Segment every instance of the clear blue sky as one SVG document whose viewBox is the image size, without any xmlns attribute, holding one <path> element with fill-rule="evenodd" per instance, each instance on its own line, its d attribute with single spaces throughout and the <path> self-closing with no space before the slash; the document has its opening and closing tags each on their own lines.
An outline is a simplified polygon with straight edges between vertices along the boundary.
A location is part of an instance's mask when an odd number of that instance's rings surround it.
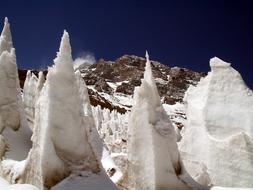
<svg viewBox="0 0 253 190">
<path fill-rule="evenodd" d="M 198 71 L 209 71 L 209 58 L 217 56 L 229 62 L 240 72 L 248 85 L 253 89 L 253 1 L 240 0 L 236 1 L 212 0 L 187 0 L 183 1 L 155 0 L 151 1 L 133 0 L 76 0 L 66 1 L 62 0 L 56 1 L 52 0 L 34 1 L 17 0 L 7 1 L 1 1 L 0 14 L 0 18 L 3 22 L 5 15 L 9 18 L 13 36 L 14 45 L 16 49 L 18 65 L 21 68 L 45 68 L 52 63 L 58 49 L 60 38 L 64 28 L 70 33 L 72 48 L 74 57 L 83 52 L 93 52 L 97 60 L 103 58 L 107 60 L 113 60 L 125 54 L 132 54 L 140 56 L 144 56 L 146 48 L 149 51 L 151 59 L 159 61 L 167 65 L 184 67 Z"/>
</svg>

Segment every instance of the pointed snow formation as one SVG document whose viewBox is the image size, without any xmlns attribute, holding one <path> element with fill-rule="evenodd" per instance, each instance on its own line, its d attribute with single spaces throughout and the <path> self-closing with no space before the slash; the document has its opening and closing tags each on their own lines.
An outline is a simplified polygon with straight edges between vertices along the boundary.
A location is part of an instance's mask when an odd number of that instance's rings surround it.
<svg viewBox="0 0 253 190">
<path fill-rule="evenodd" d="M 9 23 L 6 17 L 3 30 L 0 37 L 0 94 L 0 132 L 6 127 L 10 127 L 16 130 L 19 128 L 22 119 L 20 115 L 22 111 L 21 106 L 21 102 L 20 89 L 18 75 L 17 70 L 15 50 L 12 46 L 12 41 Z"/>
<path fill-rule="evenodd" d="M 32 136 L 33 145 L 26 162 L 27 163 L 24 170 L 20 178 L 27 183 L 33 184 L 39 188 L 45 190 L 49 189 L 72 172 L 87 171 L 97 172 L 100 170 L 98 161 L 90 145 L 87 130 L 88 127 L 84 121 L 83 105 L 81 99 L 77 82 L 74 72 L 68 33 L 64 31 L 59 50 L 57 56 L 54 60 L 55 66 L 49 69 L 46 81 L 41 91 L 35 107 L 35 123 L 33 137 Z"/>
<path fill-rule="evenodd" d="M 0 140 L 1 138 L 0 147 L 0 155 L 1 159 L 10 159 L 21 160 L 25 158 L 31 147 L 31 132 L 28 126 L 23 107 L 18 75 L 17 69 L 16 60 L 15 50 L 12 45 L 12 39 L 10 29 L 10 25 L 7 18 L 5 20 L 4 27 L 0 37 L 0 101 Z M 8 151 L 9 152 L 5 153 L 6 144 L 8 144 Z M 4 162 L 5 160 L 1 161 Z"/>
<path fill-rule="evenodd" d="M 74 71 L 72 72 L 73 68 L 73 61 L 71 52 L 71 48 L 70 44 L 69 35 L 67 31 L 65 29 L 61 40 L 59 51 L 58 53 L 57 51 L 57 56 L 54 60 L 55 66 L 56 67 L 55 71 L 60 72 L 68 72 L 74 73 Z"/>
<path fill-rule="evenodd" d="M 145 54 L 146 59 L 146 63 L 144 75 L 144 80 L 150 84 L 152 86 L 154 86 L 154 79 L 152 73 L 151 64 L 149 59 L 149 55 L 147 51 L 146 52 L 146 56 Z"/>
<path fill-rule="evenodd" d="M 176 142 L 176 135 L 171 122 L 161 104 L 156 85 L 153 77 L 148 54 L 146 53 L 147 62 L 143 80 L 141 86 L 135 89 L 134 98 L 134 103 L 129 120 L 128 159 L 128 167 L 127 184 L 122 183 L 123 186 L 127 186 L 128 189 L 143 190 L 151 190 L 162 189 L 166 190 L 183 189 L 189 189 L 189 187 L 182 182 L 178 177 L 181 169 L 179 153 Z"/>
<path fill-rule="evenodd" d="M 149 55 L 147 51 L 146 52 L 146 63 L 144 75 L 144 81 L 149 84 L 152 88 L 150 88 L 151 92 L 149 93 L 152 93 L 152 97 L 154 98 L 152 102 L 152 103 L 157 104 L 153 106 L 157 106 L 161 105 L 160 99 L 157 87 L 156 86 L 156 85 L 152 72 L 151 64 L 149 59 Z"/>
<path fill-rule="evenodd" d="M 28 122 L 31 129 L 32 129 L 34 124 L 35 106 L 36 87 L 38 82 L 38 78 L 29 70 L 27 73 L 25 83 L 24 81 L 23 94 L 24 110 L 25 110 Z"/>
<path fill-rule="evenodd" d="M 247 88 L 240 74 L 227 63 L 216 57 L 210 60 L 210 64 L 211 70 L 206 77 L 202 79 L 196 87 L 191 86 L 187 91 L 185 96 L 185 100 L 187 104 L 187 122 L 180 147 L 181 154 L 187 170 L 193 176 L 200 176 L 209 174 L 210 181 L 208 183 L 220 186 L 247 187 L 253 187 L 253 182 L 252 178 L 253 174 L 253 124 L 253 94 L 251 90 Z M 204 182 L 201 179 L 199 183 Z M 208 169 L 203 170 L 204 167 Z"/>
<path fill-rule="evenodd" d="M 44 85 L 45 81 L 45 77 L 42 71 L 40 71 L 39 74 L 38 83 L 37 81 L 36 89 L 35 98 L 35 102 L 36 102 L 40 95 L 40 93 Z"/>
<path fill-rule="evenodd" d="M 79 92 L 83 103 L 84 111 L 84 115 L 87 116 L 91 116 L 93 119 L 92 111 L 89 98 L 88 90 L 86 84 L 81 75 L 80 71 L 79 70 L 75 72 L 78 86 L 79 88 Z"/>
<path fill-rule="evenodd" d="M 148 81 L 152 81 L 152 75 L 151 64 L 150 63 L 148 51 L 147 50 L 145 55 L 146 59 L 146 63 L 144 75 L 144 80 Z M 148 79 L 149 78 L 151 79 Z"/>
<path fill-rule="evenodd" d="M 11 50 L 13 47 L 12 42 L 12 38 L 10 29 L 10 25 L 8 21 L 8 19 L 6 16 L 3 29 L 1 34 L 0 41 L 0 54 L 5 51 L 11 52 Z"/>
<path fill-rule="evenodd" d="M 96 128 L 95 121 L 93 116 L 92 109 L 90 103 L 88 91 L 86 84 L 81 75 L 80 71 L 76 71 L 76 77 L 77 83 L 79 90 L 79 92 L 81 99 L 83 110 L 83 118 L 87 136 L 89 143 L 90 143 L 96 157 L 100 162 L 102 158 L 103 148 L 103 143 L 100 137 Z M 100 166 L 101 168 L 103 167 L 101 166 Z"/>
</svg>

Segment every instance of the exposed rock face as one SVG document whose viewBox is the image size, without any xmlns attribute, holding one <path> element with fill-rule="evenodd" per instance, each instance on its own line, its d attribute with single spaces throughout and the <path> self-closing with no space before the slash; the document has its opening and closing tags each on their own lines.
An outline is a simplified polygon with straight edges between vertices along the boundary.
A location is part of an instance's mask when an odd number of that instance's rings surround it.
<svg viewBox="0 0 253 190">
<path fill-rule="evenodd" d="M 252 178 L 253 174 L 253 125 L 253 93 L 244 83 L 242 78 L 238 72 L 231 67 L 229 63 L 224 62 L 217 58 L 210 59 L 211 72 L 209 72 L 207 77 L 203 78 L 196 87 L 190 87 L 187 92 L 185 98 L 187 105 L 187 123 L 180 146 L 181 154 L 187 170 L 200 183 L 209 183 L 220 186 L 247 187 L 253 187 L 253 182 Z M 203 176 L 209 176 L 209 181 L 203 180 Z"/>
<path fill-rule="evenodd" d="M 135 56 L 126 55 L 121 57 L 114 62 L 111 61 L 99 60 L 98 63 L 91 66 L 87 69 L 83 71 L 85 80 L 87 85 L 95 85 L 95 89 L 98 81 L 121 82 L 123 83 L 117 87 L 116 92 L 132 95 L 135 87 L 141 85 L 141 79 L 143 75 L 145 63 L 145 59 Z M 160 63 L 159 62 L 151 61 L 152 66 L 152 71 L 156 80 L 157 85 L 160 96 L 164 97 L 164 103 L 173 104 L 179 101 L 182 101 L 185 92 L 190 84 L 196 84 L 205 73 L 200 73 L 194 72 L 184 68 L 171 68 Z M 102 91 L 107 93 L 111 91 L 107 86 L 100 82 L 98 82 L 102 84 L 98 91 Z"/>
<path fill-rule="evenodd" d="M 112 95 L 113 90 L 108 84 L 108 82 L 116 83 L 118 82 L 121 84 L 116 87 L 115 92 L 127 95 L 133 95 L 134 89 L 136 86 L 140 86 L 144 71 L 145 59 L 140 57 L 129 55 L 125 55 L 114 61 L 106 61 L 102 59 L 96 63 L 86 68 L 81 70 L 82 76 L 89 89 L 88 93 L 89 92 L 91 103 L 94 106 L 100 105 L 103 108 L 107 108 L 111 110 L 116 110 L 121 113 L 125 113 L 127 110 L 126 108 L 116 105 L 102 97 L 98 92 L 102 92 L 106 94 Z M 190 85 L 196 85 L 201 77 L 205 76 L 205 73 L 200 73 L 196 72 L 183 68 L 176 68 L 178 67 L 171 68 L 158 62 L 151 61 L 152 69 L 158 90 L 159 94 L 161 97 L 164 103 L 170 104 L 174 104 L 177 102 L 182 102 L 183 97 L 185 92 Z M 25 70 L 19 70 L 20 84 L 22 88 L 25 80 L 26 72 Z M 32 71 L 38 77 L 38 71 L 32 70 Z M 43 71 L 44 74 L 46 77 L 47 71 Z M 91 90 L 90 86 L 94 86 Z"/>
</svg>

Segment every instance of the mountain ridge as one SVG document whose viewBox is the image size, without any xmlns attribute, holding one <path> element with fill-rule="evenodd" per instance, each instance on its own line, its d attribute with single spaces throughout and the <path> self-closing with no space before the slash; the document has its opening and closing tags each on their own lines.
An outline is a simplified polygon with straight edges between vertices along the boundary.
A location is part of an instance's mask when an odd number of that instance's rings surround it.
<svg viewBox="0 0 253 190">
<path fill-rule="evenodd" d="M 113 96 L 114 92 L 119 94 L 132 96 L 134 92 L 135 87 L 140 85 L 143 76 L 145 64 L 145 58 L 140 57 L 133 55 L 124 55 L 113 61 L 108 61 L 101 59 L 94 64 L 90 65 L 90 66 L 80 70 L 82 77 L 87 84 L 91 105 L 95 106 L 99 105 L 103 108 L 107 108 L 112 111 L 115 110 L 120 113 L 124 113 L 132 106 L 125 105 L 123 106 L 115 105 L 110 101 L 99 94 L 100 93 L 104 93 Z M 172 105 L 178 102 L 182 102 L 185 92 L 190 85 L 196 85 L 202 76 L 203 78 L 207 74 L 203 72 L 197 72 L 184 68 L 174 67 L 170 67 L 156 61 L 151 61 L 152 69 L 156 82 L 159 94 L 162 98 L 162 102 L 168 104 Z M 19 69 L 19 75 L 20 85 L 22 89 L 26 76 L 27 70 Z M 111 83 L 118 84 L 114 90 L 109 84 Z M 31 70 L 37 77 L 39 70 Z M 47 75 L 47 70 L 43 70 L 44 75 Z"/>
</svg>

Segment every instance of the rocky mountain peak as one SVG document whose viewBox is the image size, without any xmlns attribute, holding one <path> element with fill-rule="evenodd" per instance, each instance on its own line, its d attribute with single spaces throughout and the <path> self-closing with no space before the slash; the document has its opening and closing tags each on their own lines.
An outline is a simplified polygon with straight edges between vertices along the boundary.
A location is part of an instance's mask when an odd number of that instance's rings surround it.
<svg viewBox="0 0 253 190">
<path fill-rule="evenodd" d="M 105 107 L 111 110 L 116 110 L 121 113 L 125 113 L 127 108 L 123 106 L 118 105 L 114 105 L 110 100 L 106 98 L 101 96 L 101 93 L 105 95 L 112 96 L 114 95 L 114 93 L 125 95 L 133 95 L 135 87 L 140 85 L 143 77 L 144 70 L 146 61 L 145 58 L 140 57 L 132 55 L 124 55 L 114 61 L 109 61 L 102 59 L 86 68 L 80 70 L 81 74 L 87 85 L 89 89 L 89 93 L 92 106 L 100 105 L 102 108 Z M 151 60 L 152 70 L 156 83 L 158 88 L 159 94 L 162 98 L 163 103 L 170 104 L 174 104 L 177 102 L 182 102 L 183 97 L 185 92 L 190 85 L 196 85 L 200 78 L 206 75 L 206 73 L 201 73 L 195 72 L 185 68 L 174 67 L 170 67 L 166 65 L 160 63 L 156 61 Z M 21 87 L 25 79 L 26 71 L 22 70 L 19 70 L 20 81 Z M 32 71 L 37 75 L 39 71 Z M 113 87 L 109 84 L 115 84 Z M 46 76 L 46 71 L 44 73 Z"/>
<path fill-rule="evenodd" d="M 101 92 L 112 93 L 112 90 L 109 85 L 105 85 L 109 82 L 116 83 L 122 82 L 117 87 L 115 92 L 130 95 L 132 95 L 135 87 L 141 85 L 141 79 L 143 75 L 145 64 L 145 58 L 139 57 L 132 55 L 125 55 L 114 61 L 110 61 L 100 60 L 95 64 L 91 66 L 87 69 L 82 71 L 84 79 L 88 85 L 95 85 L 95 89 Z M 172 104 L 179 101 L 182 101 L 183 96 L 189 85 L 196 85 L 201 77 L 205 76 L 205 73 L 200 73 L 189 70 L 184 68 L 172 67 L 172 68 L 155 61 L 151 61 L 152 68 L 153 74 L 156 80 L 160 96 L 164 98 L 165 103 Z"/>
</svg>

